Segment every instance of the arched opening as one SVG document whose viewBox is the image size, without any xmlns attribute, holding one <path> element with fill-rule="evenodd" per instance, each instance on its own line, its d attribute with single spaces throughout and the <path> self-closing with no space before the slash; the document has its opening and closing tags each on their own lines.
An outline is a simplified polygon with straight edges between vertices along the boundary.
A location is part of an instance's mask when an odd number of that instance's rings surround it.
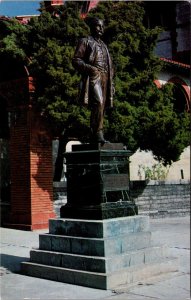
<svg viewBox="0 0 191 300">
<path fill-rule="evenodd" d="M 189 111 L 188 101 L 187 100 L 185 92 L 180 84 L 175 84 L 174 82 L 173 89 L 173 93 L 175 101 L 174 103 L 174 107 L 175 111 L 177 111 L 179 113 L 186 111 Z"/>
<path fill-rule="evenodd" d="M 173 93 L 175 101 L 174 106 L 175 110 L 179 113 L 185 111 L 189 112 L 190 110 L 190 92 L 189 88 L 185 82 L 179 78 L 173 77 L 175 78 L 171 78 L 168 82 L 173 83 Z"/>
<path fill-rule="evenodd" d="M 2 55 L 0 61 L 1 68 L 0 77 L 0 82 L 3 82 L 12 80 L 16 80 L 22 78 L 27 78 L 29 74 L 27 69 L 23 64 L 23 62 L 15 60 L 15 59 L 8 57 Z"/>
</svg>

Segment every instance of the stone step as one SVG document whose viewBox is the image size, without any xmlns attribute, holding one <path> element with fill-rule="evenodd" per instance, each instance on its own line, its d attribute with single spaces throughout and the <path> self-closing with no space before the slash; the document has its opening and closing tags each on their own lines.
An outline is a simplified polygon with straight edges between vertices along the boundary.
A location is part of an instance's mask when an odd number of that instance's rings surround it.
<svg viewBox="0 0 191 300">
<path fill-rule="evenodd" d="M 182 205 L 186 204 L 187 206 L 189 203 L 189 199 L 187 198 L 183 198 L 179 199 L 173 198 L 165 197 L 165 199 L 161 200 L 163 199 L 157 199 L 149 198 L 146 200 L 147 199 L 141 200 L 141 199 L 136 201 L 136 204 L 140 204 L 144 205 L 149 204 L 155 204 L 166 205 L 170 205 L 174 204 L 176 205 L 182 203 Z"/>
<path fill-rule="evenodd" d="M 182 207 L 175 207 L 172 209 L 168 207 L 158 206 L 138 206 L 139 212 L 140 215 L 140 212 L 145 211 L 158 211 L 160 214 L 160 211 L 166 211 L 170 213 L 170 212 L 174 213 L 172 212 L 178 212 L 183 211 L 188 212 L 190 211 L 190 207 L 180 206 Z"/>
<path fill-rule="evenodd" d="M 137 267 L 131 267 L 112 273 L 101 273 L 93 272 L 81 271 L 74 269 L 74 270 L 58 267 L 51 266 L 29 262 L 23 262 L 21 265 L 21 269 L 23 274 L 30 276 L 52 280 L 67 283 L 83 286 L 94 288 L 103 289 L 114 289 L 120 285 L 129 284 L 134 284 L 140 281 L 157 275 L 162 274 L 169 272 L 178 271 L 176 259 L 168 259 L 157 263 L 139 266 Z"/>
<path fill-rule="evenodd" d="M 99 220 L 91 220 L 69 219 L 64 218 L 56 219 L 49 219 L 49 233 L 51 234 L 60 235 L 81 237 L 104 238 L 117 236 L 134 232 L 144 232 L 149 230 L 149 218 L 146 216 L 130 216 L 124 217 L 109 219 Z"/>
<path fill-rule="evenodd" d="M 168 248 L 164 247 L 151 247 L 123 254 L 110 256 L 111 257 L 102 257 L 82 255 L 66 253 L 55 252 L 42 250 L 32 250 L 30 253 L 30 261 L 36 263 L 70 269 L 74 269 L 86 271 L 103 273 L 108 272 L 115 272 L 121 269 L 127 268 L 138 265 L 140 266 L 145 264 L 152 263 L 157 263 L 163 259 L 168 257 Z"/>
<path fill-rule="evenodd" d="M 146 201 L 144 202 L 150 201 L 163 202 L 168 201 L 166 202 L 170 201 L 181 202 L 188 201 L 189 197 L 189 194 L 185 195 L 169 195 L 162 193 L 164 194 L 158 195 L 152 195 L 137 197 L 132 198 L 139 202 Z M 181 200 L 183 199 L 184 201 Z"/>
<path fill-rule="evenodd" d="M 185 199 L 185 201 L 182 200 L 184 199 L 179 200 L 175 199 L 167 199 L 162 201 L 158 199 L 158 200 L 153 199 L 150 199 L 142 201 L 140 200 L 135 200 L 135 203 L 138 205 L 156 205 L 161 206 L 159 205 L 167 206 L 167 205 L 171 208 L 175 207 L 173 206 L 175 205 L 179 205 L 181 204 L 185 206 L 188 206 L 190 202 L 189 199 Z"/>
<path fill-rule="evenodd" d="M 162 208 L 165 209 L 163 208 L 170 209 L 182 209 L 180 208 L 188 209 L 190 208 L 190 204 L 188 203 L 180 203 L 176 204 L 178 203 L 171 204 L 173 203 L 168 204 L 154 203 L 145 203 L 147 204 L 141 203 L 137 203 L 137 204 L 139 210 L 142 209 L 158 209 Z"/>
<path fill-rule="evenodd" d="M 50 234 L 40 234 L 39 239 L 39 249 L 44 250 L 60 252 L 86 255 L 99 256 L 110 256 L 116 254 L 120 254 L 125 253 L 128 251 L 137 250 L 151 246 L 151 232 L 138 232 L 136 233 L 131 233 L 114 237 L 107 238 L 103 239 L 99 238 L 88 238 L 68 236 L 62 236 Z"/>
<path fill-rule="evenodd" d="M 147 201 L 149 202 L 137 202 L 138 207 L 143 207 L 147 206 L 152 207 L 168 207 L 169 209 L 173 209 L 175 207 L 190 207 L 190 205 L 189 201 L 181 202 L 175 202 L 172 200 L 173 201 L 169 201 L 165 203 L 163 202 Z"/>
<path fill-rule="evenodd" d="M 187 209 L 183 208 L 181 209 L 171 209 L 167 210 L 169 209 L 151 210 L 153 209 L 149 210 L 140 210 L 139 213 L 141 215 L 154 215 L 158 216 L 162 215 L 171 216 L 175 216 L 180 215 L 180 216 L 188 214 L 190 214 L 190 209 Z"/>
</svg>

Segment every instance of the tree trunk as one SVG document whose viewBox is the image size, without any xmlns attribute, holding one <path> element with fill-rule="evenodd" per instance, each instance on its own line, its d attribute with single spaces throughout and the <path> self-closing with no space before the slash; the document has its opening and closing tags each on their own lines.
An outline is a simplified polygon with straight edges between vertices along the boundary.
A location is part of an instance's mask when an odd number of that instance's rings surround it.
<svg viewBox="0 0 191 300">
<path fill-rule="evenodd" d="M 57 156 L 55 164 L 55 169 L 54 174 L 53 181 L 60 181 L 62 176 L 63 169 L 64 157 L 63 155 L 66 150 L 66 144 L 68 143 L 68 139 L 67 135 L 64 134 L 60 136 L 59 140 L 59 144 Z"/>
</svg>

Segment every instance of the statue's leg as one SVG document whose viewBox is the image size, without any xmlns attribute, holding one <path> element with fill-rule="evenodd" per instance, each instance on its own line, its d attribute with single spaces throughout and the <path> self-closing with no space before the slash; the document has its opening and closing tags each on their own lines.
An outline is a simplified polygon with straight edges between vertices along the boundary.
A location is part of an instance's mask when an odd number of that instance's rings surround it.
<svg viewBox="0 0 191 300">
<path fill-rule="evenodd" d="M 90 101 L 91 111 L 90 122 L 90 126 L 92 133 L 92 138 L 93 142 L 104 142 L 103 131 L 103 117 L 104 105 L 104 101 L 102 92 L 101 77 L 100 77 L 93 81 L 91 82 L 90 89 Z"/>
<path fill-rule="evenodd" d="M 90 125 L 92 133 L 93 141 L 94 142 L 98 142 L 105 143 L 107 142 L 104 137 L 103 130 L 104 114 L 105 106 L 107 91 L 107 87 L 108 77 L 107 73 L 104 73 L 100 72 L 99 77 L 100 78 L 97 77 L 95 81 L 92 81 L 90 86 L 91 110 Z"/>
<path fill-rule="evenodd" d="M 90 125 L 92 133 L 94 143 L 95 142 L 105 142 L 103 135 L 103 107 L 102 103 L 98 102 L 96 103 L 94 102 L 91 107 L 91 110 Z"/>
</svg>

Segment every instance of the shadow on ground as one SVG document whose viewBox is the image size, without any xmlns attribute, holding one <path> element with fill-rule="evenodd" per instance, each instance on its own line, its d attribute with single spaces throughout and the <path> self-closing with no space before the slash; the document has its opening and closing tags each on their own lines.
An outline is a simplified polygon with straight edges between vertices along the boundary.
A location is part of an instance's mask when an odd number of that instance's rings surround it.
<svg viewBox="0 0 191 300">
<path fill-rule="evenodd" d="M 1 268 L 5 270 L 9 271 L 15 273 L 20 272 L 21 270 L 21 262 L 28 261 L 29 261 L 29 259 L 28 257 L 24 257 L 11 255 L 5 254 L 1 254 L 1 259 L 0 257 L 1 263 Z"/>
</svg>

